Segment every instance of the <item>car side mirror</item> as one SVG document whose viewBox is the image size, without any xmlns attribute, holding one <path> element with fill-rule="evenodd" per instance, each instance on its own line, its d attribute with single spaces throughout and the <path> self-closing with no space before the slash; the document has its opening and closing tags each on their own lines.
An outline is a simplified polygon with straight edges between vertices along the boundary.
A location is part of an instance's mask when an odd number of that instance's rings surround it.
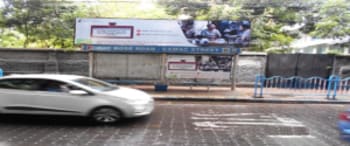
<svg viewBox="0 0 350 146">
<path fill-rule="evenodd" d="M 69 94 L 82 96 L 84 95 L 88 95 L 88 92 L 81 90 L 72 90 L 68 92 L 71 93 Z"/>
</svg>

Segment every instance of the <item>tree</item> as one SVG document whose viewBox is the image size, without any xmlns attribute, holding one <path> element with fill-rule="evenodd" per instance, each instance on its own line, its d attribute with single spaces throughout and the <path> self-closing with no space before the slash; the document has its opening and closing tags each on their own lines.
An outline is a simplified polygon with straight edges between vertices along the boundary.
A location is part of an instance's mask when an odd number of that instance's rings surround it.
<svg viewBox="0 0 350 146">
<path fill-rule="evenodd" d="M 160 5 L 164 7 L 167 14 L 175 16 L 180 16 L 178 15 L 184 14 L 192 16 L 193 18 L 197 18 L 208 13 L 210 8 L 208 1 L 204 0 L 159 0 L 158 3 Z"/>
<path fill-rule="evenodd" d="M 320 18 L 319 19 L 315 24 L 314 30 L 309 33 L 313 36 L 321 38 L 341 38 L 350 35 L 350 1 L 344 0 L 327 0 L 327 1 L 318 7 L 318 11 L 316 16 Z"/>
<path fill-rule="evenodd" d="M 250 12 L 249 11 L 242 8 L 242 3 L 241 3 L 236 0 L 159 0 L 159 4 L 165 7 L 167 9 L 165 9 L 168 14 L 178 16 L 182 14 L 190 15 L 191 16 L 195 19 L 200 20 L 235 20 L 249 17 Z"/>
<path fill-rule="evenodd" d="M 62 5 L 58 2 L 65 2 L 58 0 L 49 1 L 41 0 L 4 0 L 5 7 L 3 8 L 2 13 L 3 18 L 0 25 L 3 26 L 3 30 L 7 30 L 7 32 L 14 32 L 16 31 L 24 35 L 24 41 L 19 41 L 16 43 L 21 43 L 21 46 L 25 48 L 58 48 L 73 48 L 73 43 L 72 38 L 74 29 L 75 17 L 85 15 L 77 10 L 78 7 L 73 5 Z M 6 44 L 6 37 L 3 36 L 2 42 L 1 40 L 2 45 Z M 7 37 L 8 39 L 11 38 L 12 33 L 7 33 L 9 37 Z M 19 46 L 17 44 L 13 46 Z"/>
<path fill-rule="evenodd" d="M 289 48 L 290 43 L 293 41 L 293 35 L 290 34 L 282 30 L 281 28 L 286 24 L 294 22 L 296 18 L 292 12 L 290 12 L 285 8 L 265 8 L 264 12 L 261 14 L 257 16 L 252 19 L 252 27 L 253 25 L 252 33 L 253 31 L 252 37 L 254 42 L 252 46 L 252 50 L 259 51 L 264 51 L 270 49 L 277 49 L 281 51 L 282 52 L 287 52 Z M 284 15 L 286 13 L 290 13 L 286 15 Z"/>
<path fill-rule="evenodd" d="M 122 2 L 114 1 L 102 1 L 88 6 L 89 12 L 88 17 L 97 18 L 103 17 L 106 18 L 126 18 L 151 19 L 167 19 L 174 18 L 174 16 L 166 13 L 164 8 L 160 6 L 155 3 L 140 2 L 134 1 L 135 2 L 130 1 L 126 2 L 120 1 Z"/>
<path fill-rule="evenodd" d="M 73 41 L 75 22 L 76 18 L 81 17 L 103 17 L 126 18 L 168 19 L 174 17 L 166 14 L 164 9 L 156 5 L 154 6 L 146 4 L 148 3 L 130 2 L 123 2 L 103 1 L 94 3 L 84 2 L 77 3 L 72 1 L 60 0 L 3 0 L 6 7 L 0 8 L 1 15 L 0 18 L 0 31 L 4 32 L 0 38 L 0 46 L 31 48 L 78 48 L 74 45 Z"/>
</svg>

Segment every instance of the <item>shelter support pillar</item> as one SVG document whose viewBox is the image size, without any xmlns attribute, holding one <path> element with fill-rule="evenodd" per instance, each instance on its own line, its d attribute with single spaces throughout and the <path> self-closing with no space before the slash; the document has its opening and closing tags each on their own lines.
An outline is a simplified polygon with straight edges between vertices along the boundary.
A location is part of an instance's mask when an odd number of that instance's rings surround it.
<svg viewBox="0 0 350 146">
<path fill-rule="evenodd" d="M 233 57 L 232 55 L 232 59 L 231 72 L 231 91 L 234 91 L 236 88 L 236 74 L 238 67 L 238 65 L 239 55 L 234 55 Z"/>
</svg>

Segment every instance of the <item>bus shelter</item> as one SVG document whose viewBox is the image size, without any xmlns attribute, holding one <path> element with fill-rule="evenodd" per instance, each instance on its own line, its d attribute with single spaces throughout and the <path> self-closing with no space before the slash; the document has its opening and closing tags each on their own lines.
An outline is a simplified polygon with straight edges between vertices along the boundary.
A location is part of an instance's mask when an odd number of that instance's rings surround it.
<svg viewBox="0 0 350 146">
<path fill-rule="evenodd" d="M 142 58 L 142 55 L 157 54 L 155 57 L 159 58 L 159 62 L 153 62 L 160 66 L 153 69 L 159 70 L 160 75 L 157 84 L 169 85 L 179 81 L 184 83 L 191 84 L 186 81 L 195 81 L 192 84 L 200 84 L 197 81 L 209 81 L 208 84 L 213 83 L 220 85 L 228 82 L 233 91 L 235 88 L 235 83 L 238 58 L 240 51 L 239 46 L 245 46 L 249 44 L 250 36 L 250 21 L 244 21 L 217 20 L 213 21 L 181 20 L 155 20 L 133 19 L 118 19 L 96 18 L 76 18 L 75 44 L 81 45 L 83 50 L 90 51 L 90 66 L 94 66 L 94 59 L 104 58 L 102 54 L 95 58 L 93 53 L 117 53 L 129 55 L 132 54 L 140 54 L 137 56 Z M 147 68 L 142 68 L 145 70 L 140 69 L 139 72 L 147 71 Z M 116 61 L 106 59 L 102 61 Z M 135 60 L 140 59 L 132 56 Z M 108 59 L 108 54 L 104 56 Z M 89 74 L 93 76 L 93 71 Z M 121 58 L 119 61 L 124 62 Z M 113 68 L 116 66 L 109 66 Z M 90 70 L 97 70 L 95 68 Z M 104 68 L 108 70 L 111 68 Z"/>
</svg>

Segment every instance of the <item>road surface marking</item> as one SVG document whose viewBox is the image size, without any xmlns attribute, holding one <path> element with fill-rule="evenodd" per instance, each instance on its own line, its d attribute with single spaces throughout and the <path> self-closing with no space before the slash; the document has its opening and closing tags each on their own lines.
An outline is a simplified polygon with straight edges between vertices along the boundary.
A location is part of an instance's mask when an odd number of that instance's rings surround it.
<svg viewBox="0 0 350 146">
<path fill-rule="evenodd" d="M 239 116 L 243 116 L 254 115 L 258 115 L 261 113 L 237 113 L 225 114 L 213 113 L 209 114 L 197 113 L 192 113 L 192 115 L 197 116 L 201 116 L 216 117 L 224 117 Z"/>
<path fill-rule="evenodd" d="M 222 114 L 218 113 L 214 113 L 210 112 L 211 113 L 192 113 L 192 117 L 190 118 L 194 121 L 192 122 L 195 127 L 202 128 L 231 128 L 239 126 L 261 126 L 282 127 L 305 127 L 303 123 L 292 118 L 280 116 L 276 115 L 278 114 L 270 113 L 269 114 L 263 113 L 226 113 Z"/>
<path fill-rule="evenodd" d="M 269 138 L 317 138 L 311 135 L 268 135 Z"/>
</svg>

